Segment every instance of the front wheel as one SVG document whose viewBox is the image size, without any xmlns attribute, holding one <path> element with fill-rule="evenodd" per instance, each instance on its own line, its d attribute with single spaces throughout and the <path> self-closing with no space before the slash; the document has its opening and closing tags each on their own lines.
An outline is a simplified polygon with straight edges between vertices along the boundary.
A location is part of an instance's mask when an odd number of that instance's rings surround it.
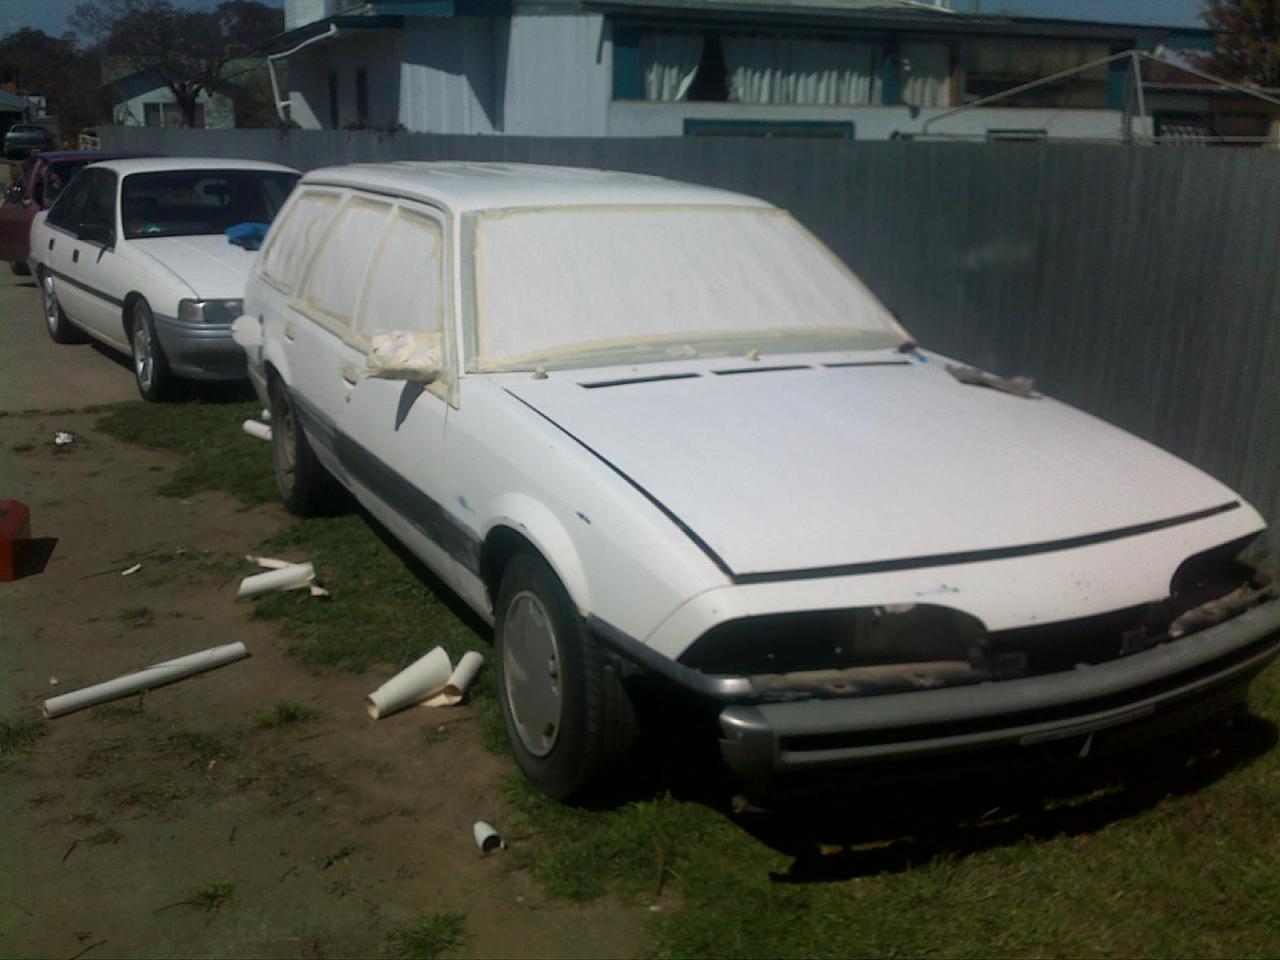
<svg viewBox="0 0 1280 960">
<path fill-rule="evenodd" d="M 170 369 L 161 344 L 156 334 L 151 311 L 147 303 L 139 299 L 132 308 L 130 331 L 135 378 L 140 394 L 144 400 L 155 402 L 167 400 L 175 395 L 178 384 Z"/>
<path fill-rule="evenodd" d="M 543 792 L 560 800 L 581 800 L 604 792 L 620 763 L 629 755 L 635 728 L 634 708 L 614 668 L 608 664 L 557 576 L 539 555 L 522 551 L 510 561 L 502 579 L 495 616 L 495 654 L 500 701 L 507 733 L 521 771 Z"/>
</svg>

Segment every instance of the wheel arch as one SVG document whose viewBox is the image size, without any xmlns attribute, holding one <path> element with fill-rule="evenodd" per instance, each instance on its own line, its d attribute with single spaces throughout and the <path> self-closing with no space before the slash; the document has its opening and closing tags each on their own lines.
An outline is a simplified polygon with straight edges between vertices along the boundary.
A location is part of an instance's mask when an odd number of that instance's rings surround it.
<svg viewBox="0 0 1280 960">
<path fill-rule="evenodd" d="M 540 556 L 558 577 L 579 613 L 584 616 L 590 612 L 590 592 L 585 570 L 579 553 L 564 525 L 547 506 L 527 495 L 509 494 L 498 499 L 486 525 L 481 547 L 480 572 L 491 606 L 495 607 L 503 572 L 514 555 L 522 550 L 529 550 Z"/>
</svg>

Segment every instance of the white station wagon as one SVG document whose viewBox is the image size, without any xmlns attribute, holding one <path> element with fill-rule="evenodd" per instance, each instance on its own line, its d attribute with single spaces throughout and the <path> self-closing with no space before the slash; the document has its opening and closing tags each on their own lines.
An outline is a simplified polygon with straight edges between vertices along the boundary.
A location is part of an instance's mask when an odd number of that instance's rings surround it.
<svg viewBox="0 0 1280 960">
<path fill-rule="evenodd" d="M 532 166 L 409 162 L 322 169 L 306 175 L 268 236 L 250 277 L 236 334 L 271 416 L 276 479 L 287 506 L 305 512 L 331 474 L 495 628 L 498 690 L 518 764 L 544 792 L 578 798 L 606 781 L 631 744 L 635 679 L 685 690 L 714 709 L 726 763 L 754 788 L 794 774 L 948 754 L 1012 754 L 1058 740 L 1082 755 L 1116 731 L 1147 732 L 1236 705 L 1280 644 L 1280 601 L 1237 556 L 1265 524 L 1234 491 L 1159 449 L 1029 389 L 921 350 L 853 273 L 784 211 L 747 196 L 636 175 Z"/>
<path fill-rule="evenodd" d="M 31 226 L 29 264 L 40 284 L 45 322 L 51 337 L 60 344 L 81 341 L 86 335 L 131 355 L 139 392 L 148 401 L 172 397 L 179 379 L 237 379 L 245 377 L 244 353 L 231 341 L 230 324 L 240 313 L 244 281 L 256 254 L 231 243 L 223 231 L 240 224 L 269 224 L 300 177 L 297 171 L 279 165 L 239 160 L 175 158 L 144 158 L 99 162 L 80 171 L 48 212 L 39 214 Z"/>
</svg>

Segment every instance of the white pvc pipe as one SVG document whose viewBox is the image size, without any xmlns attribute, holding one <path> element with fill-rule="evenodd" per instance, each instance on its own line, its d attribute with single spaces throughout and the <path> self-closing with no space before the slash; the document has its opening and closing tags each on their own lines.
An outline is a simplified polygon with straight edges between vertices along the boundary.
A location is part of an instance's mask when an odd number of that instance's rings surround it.
<svg viewBox="0 0 1280 960">
<path fill-rule="evenodd" d="M 477 821 L 473 826 L 473 836 L 477 845 L 483 853 L 488 853 L 502 846 L 501 836 L 491 825 L 483 821 Z"/>
<path fill-rule="evenodd" d="M 428 698 L 441 691 L 447 683 L 452 672 L 452 667 L 448 655 L 441 646 L 436 648 L 387 681 L 367 697 L 366 706 L 371 719 L 379 719 Z"/>
<path fill-rule="evenodd" d="M 270 425 L 258 422 L 257 420 L 249 419 L 242 422 L 242 430 L 248 435 L 255 438 L 266 441 L 270 441 L 272 437 L 272 429 Z"/>
<path fill-rule="evenodd" d="M 43 707 L 44 716 L 51 719 L 71 713 L 87 707 L 117 699 L 177 681 L 191 675 L 226 665 L 248 656 L 248 651 L 242 642 L 216 647 L 154 665 L 135 673 L 125 675 L 96 685 L 46 700 Z"/>
<path fill-rule="evenodd" d="M 474 679 L 483 663 L 483 656 L 475 651 L 468 651 L 461 659 L 447 681 L 442 691 L 424 703 L 425 707 L 451 706 L 461 702 L 470 684 Z"/>
<path fill-rule="evenodd" d="M 273 590 L 287 590 L 305 587 L 315 578 L 315 571 L 311 562 L 299 564 L 291 564 L 282 568 L 269 570 L 263 573 L 245 577 L 239 585 L 238 596 L 242 597 L 253 596 Z"/>
</svg>

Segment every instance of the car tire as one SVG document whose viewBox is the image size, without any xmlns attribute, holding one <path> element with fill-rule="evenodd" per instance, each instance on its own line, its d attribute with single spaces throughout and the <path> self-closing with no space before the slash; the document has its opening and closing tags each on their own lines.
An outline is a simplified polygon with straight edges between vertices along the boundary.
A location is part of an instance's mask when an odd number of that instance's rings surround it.
<svg viewBox="0 0 1280 960">
<path fill-rule="evenodd" d="M 30 274 L 30 269 L 27 264 L 20 261 L 11 261 L 9 265 L 12 273 L 18 276 L 26 276 Z"/>
<path fill-rule="evenodd" d="M 519 552 L 511 559 L 503 574 L 495 612 L 495 653 L 500 704 L 508 736 L 520 769 L 538 789 L 556 799 L 579 802 L 603 795 L 613 784 L 613 774 L 630 753 L 636 729 L 634 708 L 613 665 L 609 664 L 554 571 L 542 558 L 531 552 Z"/>
<path fill-rule="evenodd" d="M 273 375 L 270 380 L 268 390 L 271 421 L 271 448 L 276 487 L 284 504 L 291 513 L 300 516 L 309 516 L 321 512 L 326 504 L 330 489 L 326 470 L 315 455 L 299 422 L 287 388 L 280 378 Z"/>
<path fill-rule="evenodd" d="M 85 335 L 68 320 L 58 301 L 53 277 L 48 271 L 42 270 L 39 277 L 43 311 L 47 331 L 54 342 L 61 344 L 81 343 L 85 341 Z"/>
<path fill-rule="evenodd" d="M 151 310 L 146 301 L 139 297 L 130 310 L 129 332 L 132 349 L 132 364 L 138 390 L 143 399 L 150 402 L 162 402 L 173 398 L 177 392 L 178 380 L 172 373 L 156 332 Z"/>
</svg>

